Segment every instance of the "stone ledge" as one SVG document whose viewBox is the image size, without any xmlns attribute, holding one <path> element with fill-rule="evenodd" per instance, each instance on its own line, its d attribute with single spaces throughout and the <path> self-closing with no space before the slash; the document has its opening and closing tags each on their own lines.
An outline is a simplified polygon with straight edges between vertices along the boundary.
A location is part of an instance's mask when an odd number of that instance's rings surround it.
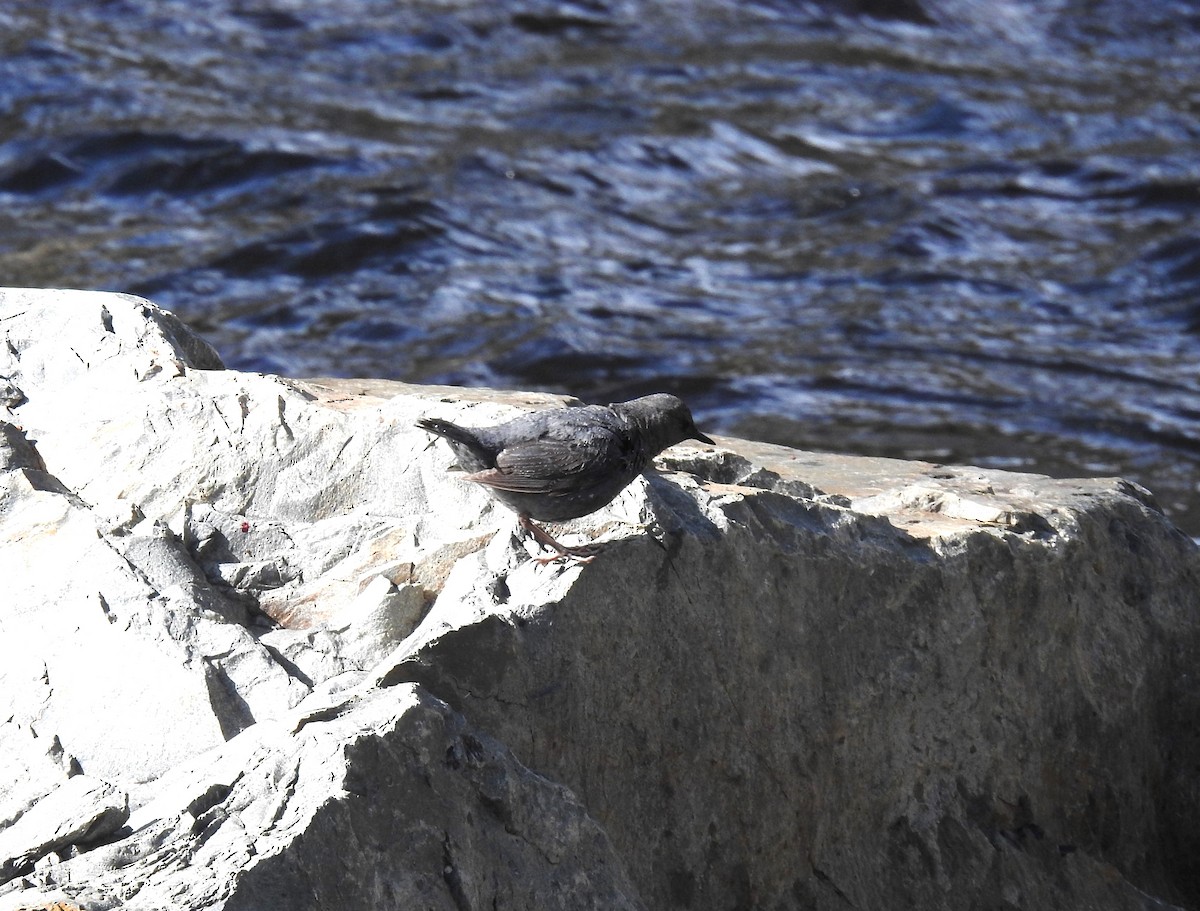
<svg viewBox="0 0 1200 911">
<path fill-rule="evenodd" d="M 3 804 L 0 909 L 60 902 L 96 907 L 221 908 L 377 903 L 427 907 L 877 908 L 1046 907 L 1142 908 L 1200 904 L 1196 872 L 1198 603 L 1196 546 L 1161 517 L 1148 493 L 1119 479 L 1079 480 L 813 453 L 724 438 L 715 447 L 677 446 L 608 508 L 559 530 L 608 544 L 594 564 L 539 566 L 512 534 L 514 517 L 447 471 L 451 456 L 412 425 L 424 414 L 484 423 L 564 397 L 354 380 L 290 380 L 223 370 L 214 352 L 171 315 L 135 297 L 87 292 L 0 290 L 0 454 L 0 577 L 11 580 L 0 613 L 0 755 L 14 779 L 39 769 L 20 806 Z M 85 824 L 95 799 L 66 814 L 49 797 L 73 792 L 105 796 L 104 832 Z"/>
</svg>

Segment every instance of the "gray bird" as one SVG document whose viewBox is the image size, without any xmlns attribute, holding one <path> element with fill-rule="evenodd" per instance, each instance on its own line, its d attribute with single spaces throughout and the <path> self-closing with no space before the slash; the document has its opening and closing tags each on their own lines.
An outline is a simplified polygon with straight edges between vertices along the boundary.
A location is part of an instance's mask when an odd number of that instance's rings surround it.
<svg viewBox="0 0 1200 911">
<path fill-rule="evenodd" d="M 543 410 L 491 427 L 465 428 L 439 418 L 420 419 L 418 426 L 447 440 L 468 480 L 485 486 L 493 497 L 517 512 L 521 528 L 556 553 L 542 562 L 568 557 L 590 562 L 594 547 L 565 547 L 531 520 L 558 522 L 585 516 L 607 505 L 665 449 L 688 438 L 713 445 L 713 441 L 698 430 L 686 404 L 671 394 L 653 394 L 622 403 Z"/>
</svg>

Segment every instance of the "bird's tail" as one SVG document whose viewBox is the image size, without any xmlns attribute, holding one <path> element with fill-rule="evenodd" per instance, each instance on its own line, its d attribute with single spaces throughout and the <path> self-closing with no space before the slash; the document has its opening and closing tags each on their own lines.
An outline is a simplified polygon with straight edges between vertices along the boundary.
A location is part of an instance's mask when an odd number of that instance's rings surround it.
<svg viewBox="0 0 1200 911">
<path fill-rule="evenodd" d="M 425 430 L 452 441 L 457 442 L 472 448 L 478 448 L 479 442 L 472 432 L 461 427 L 451 422 L 435 418 L 424 418 L 417 421 L 417 426 Z"/>
</svg>

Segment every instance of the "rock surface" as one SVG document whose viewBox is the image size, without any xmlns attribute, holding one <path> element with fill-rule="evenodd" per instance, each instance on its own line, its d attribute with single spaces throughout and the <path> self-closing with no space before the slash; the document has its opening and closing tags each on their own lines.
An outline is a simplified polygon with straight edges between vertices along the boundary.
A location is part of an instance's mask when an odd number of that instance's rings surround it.
<svg viewBox="0 0 1200 911">
<path fill-rule="evenodd" d="M 567 399 L 367 381 L 294 381 L 222 370 L 218 356 L 171 315 L 135 297 L 87 292 L 0 290 L 0 569 L 0 775 L 0 910 L 62 902 L 85 908 L 865 908 L 1198 907 L 1200 589 L 1195 545 L 1165 522 L 1146 492 L 1119 480 L 1074 480 L 794 451 L 736 440 L 673 449 L 608 508 L 557 531 L 607 543 L 592 565 L 538 565 L 514 534 L 513 516 L 448 471 L 451 455 L 412 425 L 426 414 L 479 425 Z"/>
</svg>

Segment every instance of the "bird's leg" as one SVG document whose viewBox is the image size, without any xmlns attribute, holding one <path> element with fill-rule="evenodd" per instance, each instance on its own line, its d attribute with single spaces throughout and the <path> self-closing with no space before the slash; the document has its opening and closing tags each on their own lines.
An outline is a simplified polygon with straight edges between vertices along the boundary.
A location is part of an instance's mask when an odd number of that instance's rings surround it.
<svg viewBox="0 0 1200 911">
<path fill-rule="evenodd" d="M 544 556 L 535 558 L 536 562 L 543 563 L 549 563 L 561 558 L 573 558 L 582 563 L 592 563 L 599 548 L 595 544 L 576 547 L 567 546 L 560 543 L 546 531 L 534 523 L 527 514 L 522 513 L 518 517 L 518 522 L 521 529 L 529 534 L 538 543 L 555 552 L 553 556 Z"/>
</svg>

